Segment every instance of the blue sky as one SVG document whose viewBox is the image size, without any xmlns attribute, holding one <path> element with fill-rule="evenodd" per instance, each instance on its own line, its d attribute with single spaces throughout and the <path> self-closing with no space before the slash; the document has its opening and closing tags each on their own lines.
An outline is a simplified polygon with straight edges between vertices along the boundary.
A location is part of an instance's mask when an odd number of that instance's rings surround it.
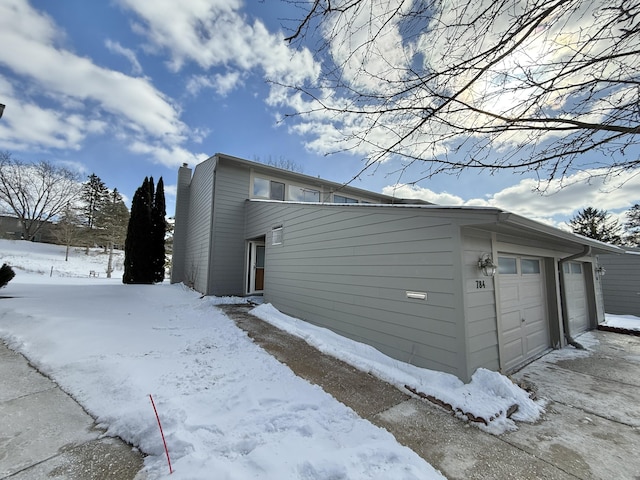
<svg viewBox="0 0 640 480">
<path fill-rule="evenodd" d="M 27 162 L 44 159 L 76 169 L 84 178 L 93 173 L 130 199 L 145 176 L 164 177 L 169 215 L 173 214 L 177 168 L 185 161 L 192 167 L 217 151 L 251 160 L 284 159 L 297 163 L 306 174 L 347 183 L 363 166 L 361 156 L 343 154 L 323 155 L 335 149 L 330 132 L 306 130 L 290 121 L 280 121 L 284 112 L 296 104 L 293 95 L 268 83 L 266 79 L 305 80 L 313 77 L 318 65 L 308 50 L 294 50 L 285 44 L 281 18 L 297 16 L 289 4 L 279 0 L 183 0 L 179 1 L 113 0 L 108 2 L 31 0 L 3 0 L 0 8 L 0 102 L 7 105 L 0 123 L 0 148 Z M 593 205 L 619 215 L 640 199 L 640 176 L 623 177 L 624 186 L 583 181 L 588 175 L 578 174 L 568 180 L 569 187 L 547 197 L 532 192 L 536 179 L 510 173 L 492 175 L 475 171 L 458 176 L 439 176 L 399 190 L 397 196 L 414 196 L 442 204 L 492 205 L 560 226 L 579 209 Z M 357 179 L 353 186 L 391 194 L 401 164 L 393 160 Z M 419 177 L 416 167 L 409 176 Z"/>
</svg>

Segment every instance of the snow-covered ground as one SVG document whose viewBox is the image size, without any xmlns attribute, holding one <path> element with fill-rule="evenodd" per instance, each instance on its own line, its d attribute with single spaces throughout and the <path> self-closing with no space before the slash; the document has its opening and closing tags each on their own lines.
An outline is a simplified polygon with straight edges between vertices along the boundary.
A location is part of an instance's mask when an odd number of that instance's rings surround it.
<svg viewBox="0 0 640 480">
<path fill-rule="evenodd" d="M 112 279 L 105 279 L 107 256 L 97 251 L 86 257 L 83 250 L 72 250 L 70 260 L 65 263 L 63 247 L 19 241 L 0 241 L 0 260 L 13 266 L 17 276 L 0 293 L 0 312 L 0 337 L 73 395 L 110 435 L 118 435 L 148 454 L 144 465 L 151 479 L 168 475 L 163 446 L 149 397 L 152 393 L 162 421 L 176 479 L 241 478 L 316 479 L 325 478 L 434 479 L 443 477 L 412 451 L 398 444 L 392 435 L 362 419 L 318 387 L 299 378 L 255 344 L 215 306 L 229 299 L 205 297 L 180 285 L 122 285 L 122 270 L 115 272 Z M 386 357 L 373 348 L 349 340 L 280 313 L 268 304 L 254 308 L 254 314 L 300 337 L 316 347 L 402 388 L 406 384 L 477 416 L 490 417 L 516 403 L 520 408 L 512 418 L 518 421 L 535 421 L 542 412 L 542 405 L 532 402 L 526 393 L 501 374 L 480 369 L 468 385 L 451 375 L 422 369 Z M 485 427 L 494 434 L 517 428 L 516 423 L 502 415 Z M 88 276 L 91 270 L 101 273 L 99 277 Z"/>
<path fill-rule="evenodd" d="M 640 331 L 640 317 L 632 315 L 616 315 L 607 313 L 605 316 L 605 320 L 604 325 L 611 327 L 623 329 L 627 330 Z"/>
</svg>

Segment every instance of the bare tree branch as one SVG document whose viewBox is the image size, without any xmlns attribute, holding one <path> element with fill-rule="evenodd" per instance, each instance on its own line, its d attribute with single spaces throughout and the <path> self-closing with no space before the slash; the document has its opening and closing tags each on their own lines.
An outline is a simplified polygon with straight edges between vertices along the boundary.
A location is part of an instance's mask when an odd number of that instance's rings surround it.
<svg viewBox="0 0 640 480">
<path fill-rule="evenodd" d="M 324 69 L 317 83 L 290 85 L 293 110 L 284 114 L 287 121 L 306 125 L 305 132 L 317 131 L 318 143 L 334 142 L 333 150 L 357 153 L 366 159 L 364 170 L 390 158 L 405 158 L 409 163 L 423 162 L 431 175 L 444 172 L 455 173 L 468 169 L 533 171 L 548 181 L 587 166 L 608 169 L 608 175 L 640 167 L 636 147 L 640 132 L 640 0 L 507 0 L 471 2 L 460 0 L 284 0 L 306 12 L 286 40 L 301 47 L 313 41 Z M 324 139 L 321 132 L 330 132 L 331 136 Z"/>
</svg>

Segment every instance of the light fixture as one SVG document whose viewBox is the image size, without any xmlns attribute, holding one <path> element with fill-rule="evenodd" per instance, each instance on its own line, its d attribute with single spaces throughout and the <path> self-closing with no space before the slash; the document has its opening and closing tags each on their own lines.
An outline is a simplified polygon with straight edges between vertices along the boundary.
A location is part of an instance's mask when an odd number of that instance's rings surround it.
<svg viewBox="0 0 640 480">
<path fill-rule="evenodd" d="M 605 268 L 601 266 L 597 266 L 595 270 L 596 270 L 596 272 L 600 277 L 604 276 L 606 272 Z"/>
<path fill-rule="evenodd" d="M 492 256 L 488 253 L 483 253 L 478 261 L 478 267 L 482 272 L 484 276 L 492 277 L 496 274 L 497 266 L 493 261 Z"/>
</svg>

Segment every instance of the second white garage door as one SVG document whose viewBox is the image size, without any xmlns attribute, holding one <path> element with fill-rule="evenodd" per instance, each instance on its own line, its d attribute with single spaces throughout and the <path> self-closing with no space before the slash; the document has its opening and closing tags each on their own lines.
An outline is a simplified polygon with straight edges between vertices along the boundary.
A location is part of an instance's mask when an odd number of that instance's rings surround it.
<svg viewBox="0 0 640 480">
<path fill-rule="evenodd" d="M 568 262 L 563 265 L 563 269 L 570 331 L 571 335 L 575 335 L 583 332 L 589 329 L 588 303 L 583 264 L 576 262 Z"/>
<path fill-rule="evenodd" d="M 550 344 L 549 326 L 545 298 L 545 287 L 542 263 L 542 259 L 527 257 L 507 255 L 499 255 L 498 262 L 498 279 L 500 287 L 500 308 L 502 368 L 509 371 L 536 357 L 547 349 Z"/>
</svg>

